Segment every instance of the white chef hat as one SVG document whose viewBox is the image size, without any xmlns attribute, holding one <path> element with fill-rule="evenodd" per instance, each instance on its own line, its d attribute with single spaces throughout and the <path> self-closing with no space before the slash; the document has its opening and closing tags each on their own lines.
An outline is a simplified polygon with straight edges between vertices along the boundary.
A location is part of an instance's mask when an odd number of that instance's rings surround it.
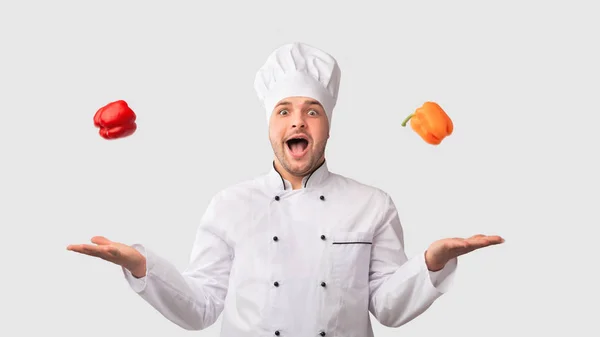
<svg viewBox="0 0 600 337">
<path fill-rule="evenodd" d="M 268 123 L 275 105 L 283 98 L 295 96 L 303 96 L 310 97 L 320 102 L 324 108 L 330 125 L 333 111 L 337 101 L 341 74 L 337 61 L 328 53 L 309 45 L 297 42 L 283 45 L 271 53 L 264 64 L 257 72 L 254 85 L 256 92 L 266 111 Z"/>
</svg>

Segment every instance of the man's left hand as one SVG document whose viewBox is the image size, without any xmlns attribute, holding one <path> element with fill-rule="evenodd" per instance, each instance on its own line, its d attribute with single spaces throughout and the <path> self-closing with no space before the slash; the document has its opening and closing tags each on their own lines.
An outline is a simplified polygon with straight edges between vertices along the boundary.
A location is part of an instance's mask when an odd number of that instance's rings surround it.
<svg viewBox="0 0 600 337">
<path fill-rule="evenodd" d="M 425 253 L 425 259 L 427 266 L 430 271 L 439 271 L 452 259 L 480 248 L 503 243 L 504 239 L 499 236 L 488 236 L 479 234 L 466 239 L 460 238 L 450 238 L 439 240 L 431 244 Z"/>
</svg>

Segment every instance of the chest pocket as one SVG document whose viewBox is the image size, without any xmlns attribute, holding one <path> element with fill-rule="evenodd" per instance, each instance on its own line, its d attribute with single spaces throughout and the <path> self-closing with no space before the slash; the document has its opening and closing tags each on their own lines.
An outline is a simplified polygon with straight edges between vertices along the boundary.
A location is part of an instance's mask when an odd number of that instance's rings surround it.
<svg viewBox="0 0 600 337">
<path fill-rule="evenodd" d="M 330 238 L 330 245 L 329 250 L 330 254 L 331 276 L 336 285 L 345 288 L 362 288 L 368 286 L 371 254 L 373 234 L 368 232 L 335 232 L 329 234 Z"/>
</svg>

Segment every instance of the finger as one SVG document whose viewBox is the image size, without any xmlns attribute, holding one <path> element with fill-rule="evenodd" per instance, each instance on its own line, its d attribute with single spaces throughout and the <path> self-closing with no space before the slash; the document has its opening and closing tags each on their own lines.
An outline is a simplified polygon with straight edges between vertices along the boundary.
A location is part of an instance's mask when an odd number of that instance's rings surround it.
<svg viewBox="0 0 600 337">
<path fill-rule="evenodd" d="M 467 241 L 469 245 L 472 250 L 477 249 L 478 249 L 489 246 L 499 244 L 503 242 L 503 238 L 496 237 L 482 236 L 484 237 L 479 237 L 468 239 Z"/>
<path fill-rule="evenodd" d="M 487 235 L 477 234 L 479 235 L 475 235 L 468 239 L 486 238 L 484 239 L 486 239 L 491 242 L 503 242 L 504 240 L 501 236 L 495 235 Z"/>
<path fill-rule="evenodd" d="M 91 242 L 100 245 L 107 245 L 112 243 L 113 242 L 103 236 L 95 236 L 91 238 Z"/>
<path fill-rule="evenodd" d="M 87 246 L 91 246 L 92 245 L 82 244 L 72 244 L 67 246 L 67 250 L 69 250 L 77 252 L 83 252 L 85 247 Z M 94 247 L 96 247 L 95 244 Z M 88 248 L 90 247 L 86 247 Z"/>
<path fill-rule="evenodd" d="M 474 237 L 473 242 L 487 245 L 492 245 L 499 244 L 504 242 L 504 239 L 499 236 L 484 236 L 482 237 L 475 238 Z"/>
<path fill-rule="evenodd" d="M 486 236 L 482 234 L 478 234 L 470 237 L 464 240 L 465 244 L 467 245 L 466 249 L 473 250 L 481 247 L 487 244 L 486 237 Z"/>
<path fill-rule="evenodd" d="M 489 241 L 486 236 L 477 236 L 479 237 L 470 238 L 465 241 L 469 244 L 469 246 L 477 248 L 489 245 Z"/>
<path fill-rule="evenodd" d="M 80 253 L 88 255 L 92 255 L 94 256 L 98 254 L 99 254 L 98 246 L 94 245 L 86 244 L 79 244 L 77 245 L 70 245 L 66 248 L 69 250 Z"/>
<path fill-rule="evenodd" d="M 487 236 L 487 240 L 491 243 L 493 244 L 497 244 L 504 243 L 505 240 L 501 236 L 495 235 L 491 236 Z"/>
<path fill-rule="evenodd" d="M 69 245 L 68 249 L 79 253 L 104 259 L 108 261 L 114 262 L 116 258 L 120 257 L 119 250 L 115 247 L 106 245 L 102 246 L 87 244 L 82 244 L 78 245 Z"/>
</svg>

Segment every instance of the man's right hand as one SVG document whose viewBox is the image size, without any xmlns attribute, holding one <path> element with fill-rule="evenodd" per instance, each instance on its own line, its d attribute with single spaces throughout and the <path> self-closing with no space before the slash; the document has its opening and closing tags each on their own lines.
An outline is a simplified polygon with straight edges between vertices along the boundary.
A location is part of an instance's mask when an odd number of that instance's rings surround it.
<svg viewBox="0 0 600 337">
<path fill-rule="evenodd" d="M 121 266 L 130 271 L 134 277 L 140 278 L 145 276 L 146 272 L 146 261 L 144 256 L 134 248 L 121 243 L 111 241 L 104 237 L 100 236 L 96 236 L 91 239 L 92 244 L 84 244 L 70 245 L 66 248 L 68 250 L 96 257 L 103 259 Z"/>
</svg>

